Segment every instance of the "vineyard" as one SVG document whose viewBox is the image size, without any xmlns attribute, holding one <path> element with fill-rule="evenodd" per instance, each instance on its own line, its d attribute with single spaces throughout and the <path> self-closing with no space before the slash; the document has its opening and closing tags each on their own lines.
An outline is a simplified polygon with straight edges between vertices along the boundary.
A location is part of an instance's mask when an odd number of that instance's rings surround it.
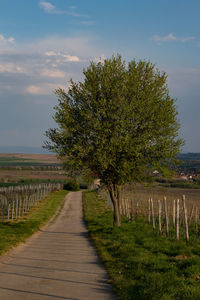
<svg viewBox="0 0 200 300">
<path fill-rule="evenodd" d="M 1 222 L 11 221 L 16 220 L 21 217 L 33 207 L 38 204 L 38 202 L 42 201 L 47 195 L 54 191 L 62 189 L 62 184 L 38 184 L 34 185 L 17 186 L 15 187 L 11 186 L 7 188 L 0 188 L 0 218 Z"/>
<path fill-rule="evenodd" d="M 184 237 L 188 242 L 190 237 L 190 232 L 200 236 L 200 198 L 199 191 L 177 190 L 173 189 L 165 190 L 158 190 L 146 188 L 135 188 L 137 189 L 126 188 L 123 192 L 123 194 L 120 205 L 120 215 L 133 223 L 138 219 L 145 218 L 148 223 L 152 225 L 152 229 L 160 235 L 164 235 L 167 237 L 174 237 L 178 240 Z M 104 191 L 100 191 L 101 196 L 106 197 L 110 204 L 111 204 L 108 194 Z"/>
</svg>

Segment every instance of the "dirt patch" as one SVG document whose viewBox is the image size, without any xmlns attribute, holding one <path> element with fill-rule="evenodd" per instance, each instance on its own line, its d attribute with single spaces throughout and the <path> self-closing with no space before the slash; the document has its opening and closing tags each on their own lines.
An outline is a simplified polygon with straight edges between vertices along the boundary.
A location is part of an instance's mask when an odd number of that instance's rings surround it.
<svg viewBox="0 0 200 300">
<path fill-rule="evenodd" d="M 175 260 L 178 261 L 180 261 L 188 259 L 188 256 L 184 255 L 177 255 L 176 257 L 175 255 Z"/>
</svg>

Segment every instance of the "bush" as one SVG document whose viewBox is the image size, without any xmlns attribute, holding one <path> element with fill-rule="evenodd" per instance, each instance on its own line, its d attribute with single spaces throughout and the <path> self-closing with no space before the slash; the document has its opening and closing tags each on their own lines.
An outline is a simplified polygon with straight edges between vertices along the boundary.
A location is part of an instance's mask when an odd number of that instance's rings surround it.
<svg viewBox="0 0 200 300">
<path fill-rule="evenodd" d="M 88 185 L 85 183 L 80 183 L 80 189 L 88 189 Z"/>
<path fill-rule="evenodd" d="M 65 190 L 74 191 L 78 191 L 80 189 L 80 185 L 78 184 L 76 180 L 69 180 L 68 182 L 64 184 L 63 189 Z"/>
</svg>

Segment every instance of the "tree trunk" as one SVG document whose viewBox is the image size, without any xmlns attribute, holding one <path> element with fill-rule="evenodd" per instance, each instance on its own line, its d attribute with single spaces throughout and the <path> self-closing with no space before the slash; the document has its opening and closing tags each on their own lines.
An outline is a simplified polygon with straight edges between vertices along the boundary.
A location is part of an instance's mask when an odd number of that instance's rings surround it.
<svg viewBox="0 0 200 300">
<path fill-rule="evenodd" d="M 113 185 L 112 186 L 108 188 L 111 199 L 113 205 L 114 213 L 113 225 L 119 227 L 121 224 L 121 219 L 119 207 L 119 200 L 120 196 L 121 196 L 119 191 L 117 187 Z"/>
<path fill-rule="evenodd" d="M 122 195 L 123 191 L 122 190 L 122 186 L 118 186 L 117 190 L 117 194 L 118 202 L 119 211 L 120 217 L 122 213 L 121 214 L 122 208 Z"/>
</svg>

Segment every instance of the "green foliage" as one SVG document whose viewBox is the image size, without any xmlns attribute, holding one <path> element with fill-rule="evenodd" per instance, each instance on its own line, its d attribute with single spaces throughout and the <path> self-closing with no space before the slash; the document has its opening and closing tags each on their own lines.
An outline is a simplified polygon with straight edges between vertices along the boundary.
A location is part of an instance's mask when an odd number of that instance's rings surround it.
<svg viewBox="0 0 200 300">
<path fill-rule="evenodd" d="M 167 84 L 167 75 L 156 69 L 154 65 L 149 62 L 132 60 L 127 66 L 119 55 L 98 63 L 91 62 L 90 66 L 83 72 L 84 78 L 83 82 L 76 83 L 71 80 L 71 85 L 67 93 L 62 89 L 58 89 L 56 93 L 59 99 L 59 103 L 56 108 L 55 120 L 59 129 L 49 129 L 46 133 L 49 140 L 44 146 L 51 151 L 55 151 L 63 160 L 66 168 L 74 174 L 78 171 L 91 172 L 108 188 L 114 208 L 114 226 L 120 226 L 119 203 L 121 186 L 125 183 L 142 180 L 147 173 L 147 169 L 155 167 L 164 169 L 175 161 L 182 142 L 178 137 L 179 125 L 177 119 L 177 113 L 174 101 L 169 95 Z"/>
<path fill-rule="evenodd" d="M 29 236 L 35 232 L 53 216 L 57 209 L 64 199 L 65 195 L 66 195 L 66 191 L 58 191 L 60 192 L 55 192 L 51 194 L 40 203 L 39 203 L 37 207 L 33 208 L 26 216 L 14 222 L 9 222 L 0 224 L 0 255 L 12 247 L 16 245 L 20 242 L 24 242 Z"/>
<path fill-rule="evenodd" d="M 76 83 L 71 80 L 71 85 L 67 93 L 62 89 L 57 89 L 56 93 L 60 101 L 56 109 L 55 120 L 58 125 L 59 129 L 49 129 L 46 134 L 50 141 L 46 143 L 46 148 L 57 153 L 64 158 L 66 166 L 71 170 L 89 169 L 108 186 L 112 184 L 119 185 L 139 179 L 149 166 L 163 166 L 176 158 L 180 146 L 182 142 L 177 138 L 179 125 L 177 119 L 177 113 L 174 101 L 169 95 L 166 80 L 168 76 L 156 69 L 154 65 L 149 62 L 132 60 L 127 66 L 119 55 L 98 63 L 91 62 L 90 66 L 83 72 L 84 78 L 83 82 Z"/>
<path fill-rule="evenodd" d="M 68 182 L 64 184 L 63 188 L 64 190 L 75 191 L 79 191 L 80 189 L 80 184 L 75 180 L 69 180 Z"/>
<path fill-rule="evenodd" d="M 160 237 L 158 233 L 154 233 L 151 225 L 148 224 L 147 220 L 141 219 L 136 220 L 134 225 L 124 220 L 120 228 L 112 227 L 112 212 L 104 201 L 94 192 L 84 192 L 83 196 L 84 216 L 91 236 L 98 250 L 109 273 L 110 281 L 113 285 L 119 299 L 124 300 L 134 299 L 135 300 L 147 300 L 151 299 L 158 300 L 162 299 L 167 300 L 177 299 L 182 300 L 195 300 L 200 299 L 200 288 L 199 284 L 200 276 L 200 247 L 199 240 L 193 232 L 191 235 L 191 240 L 188 244 L 182 239 L 178 242 L 173 238 Z"/>
</svg>

